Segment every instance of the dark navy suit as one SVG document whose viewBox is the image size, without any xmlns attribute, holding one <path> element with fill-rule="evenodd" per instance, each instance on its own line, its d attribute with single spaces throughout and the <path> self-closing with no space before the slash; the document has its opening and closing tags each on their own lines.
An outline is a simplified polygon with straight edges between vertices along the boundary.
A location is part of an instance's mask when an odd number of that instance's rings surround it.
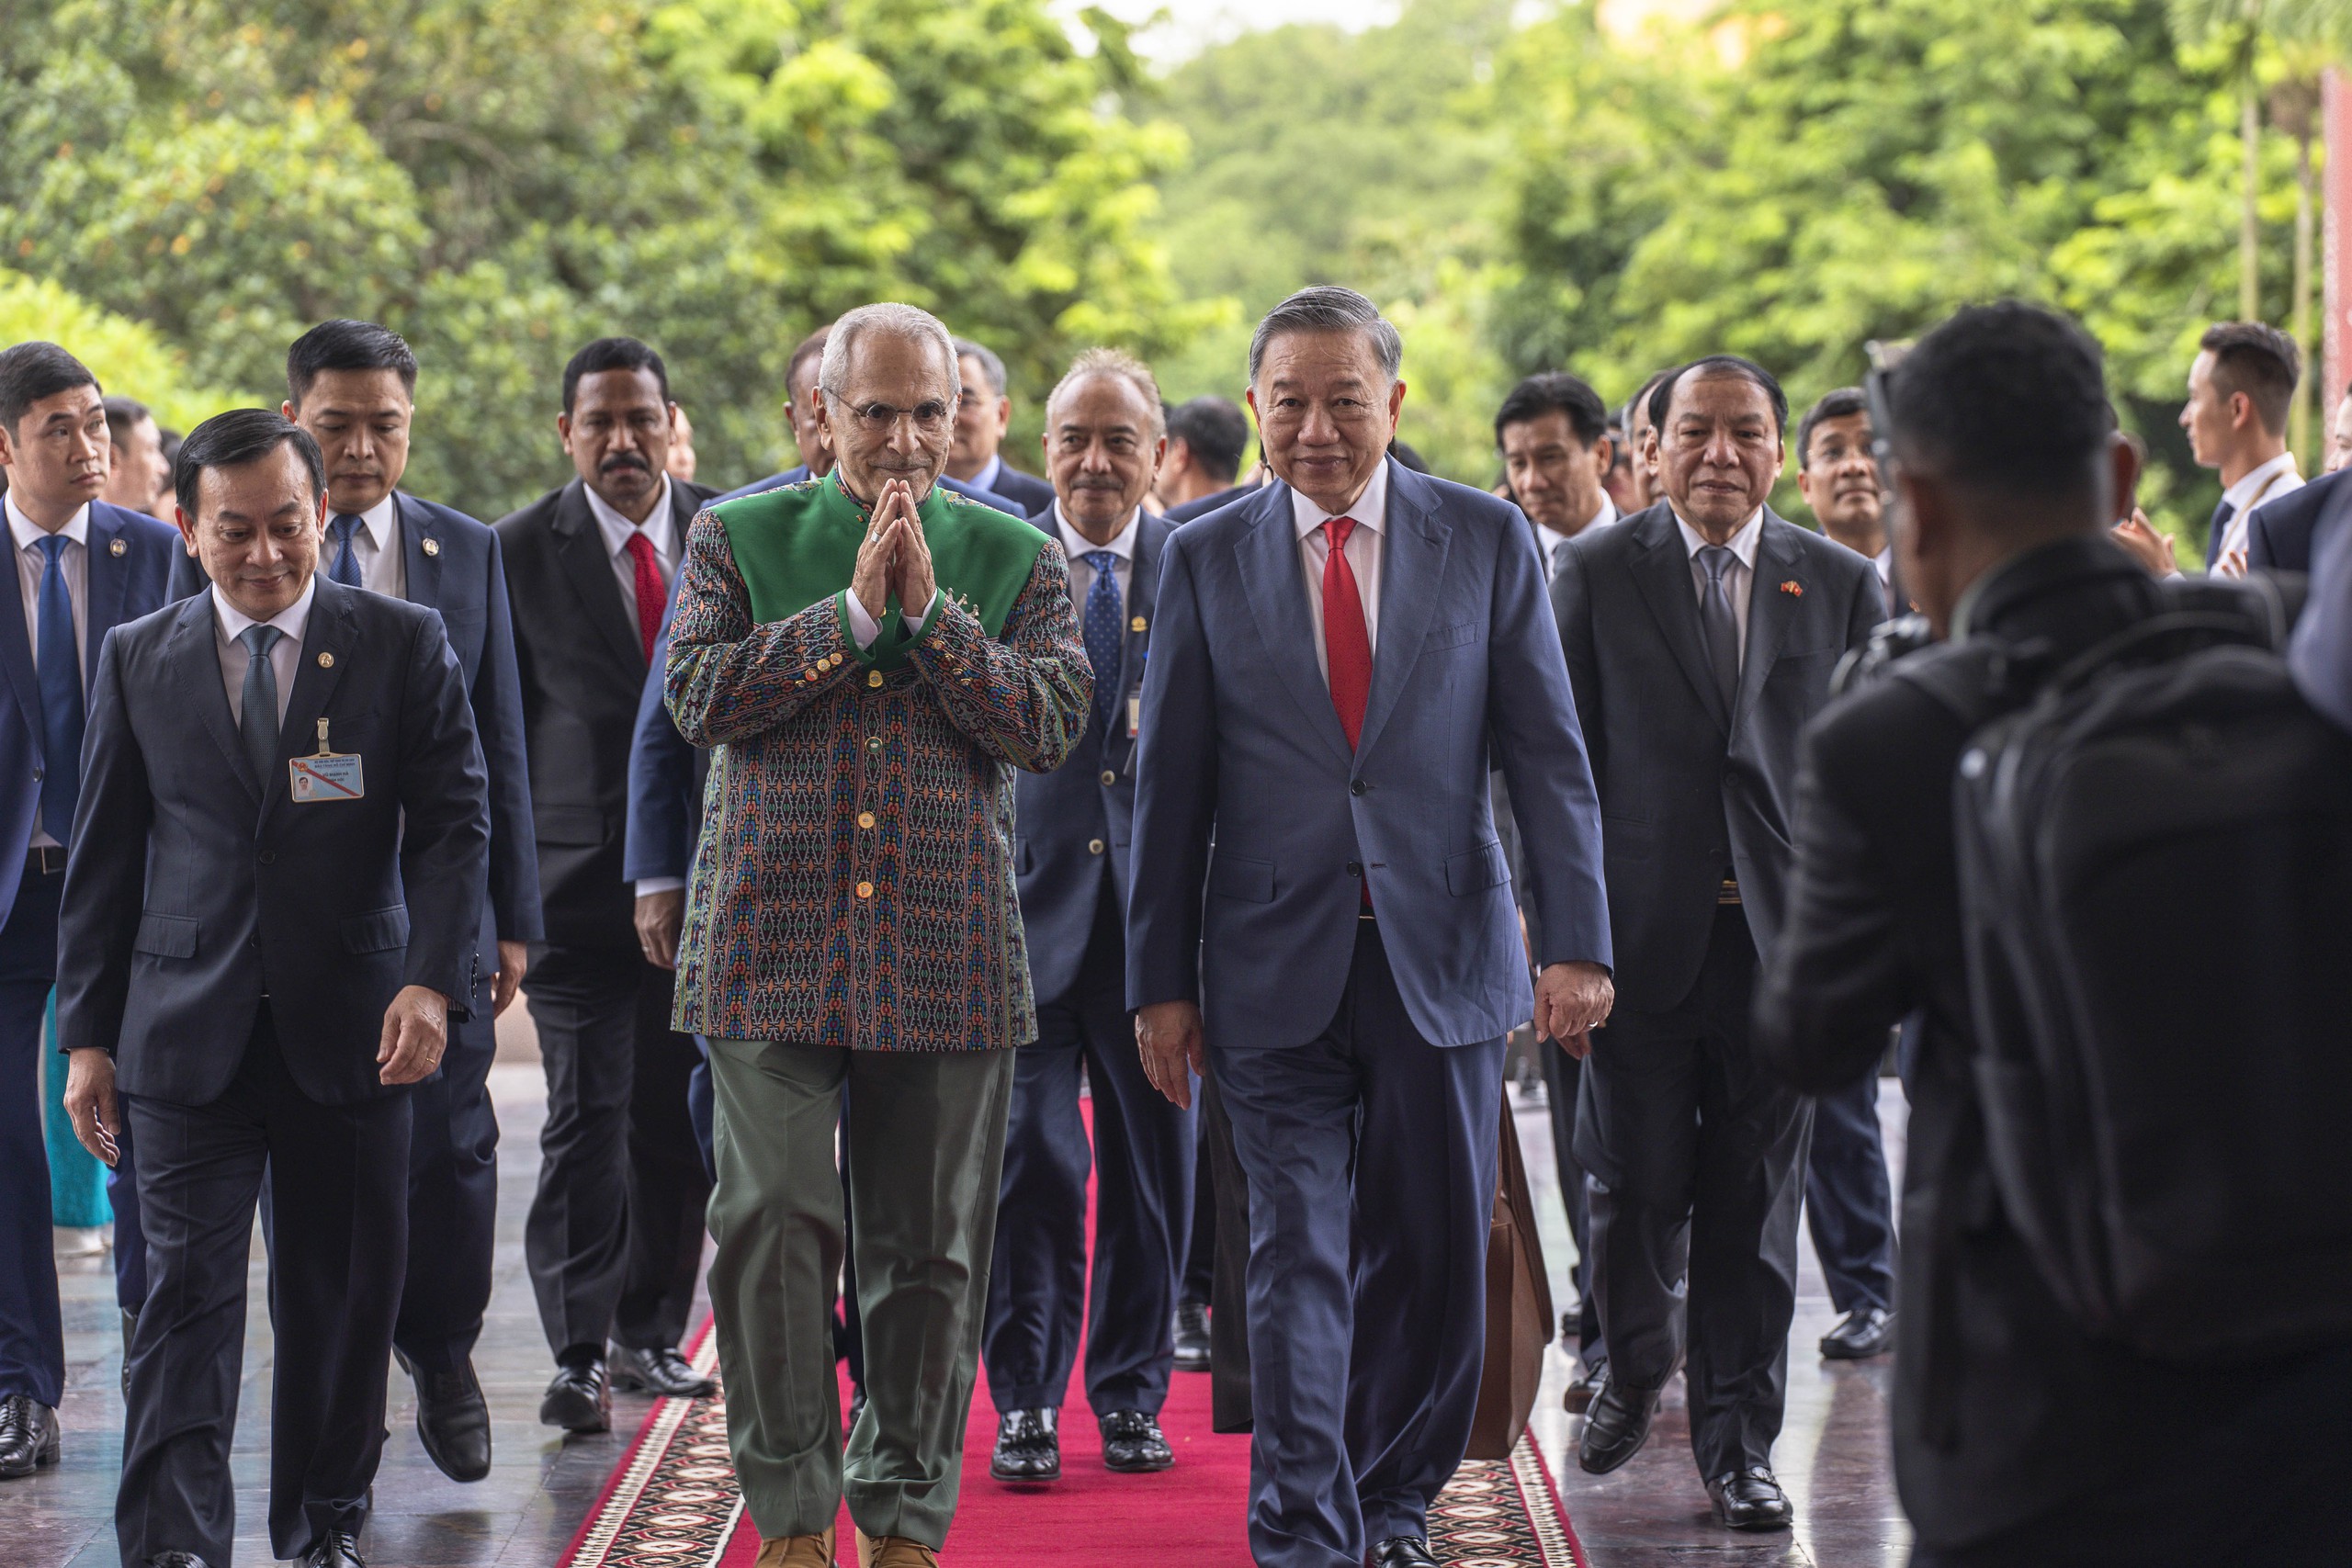
<svg viewBox="0 0 2352 1568">
<path fill-rule="evenodd" d="M 1028 517 L 1036 508 L 1017 499 L 958 480 L 942 473 L 936 482 L 943 488 L 1017 517 Z M 752 482 L 719 496 L 706 504 L 712 505 L 790 484 L 799 483 L 810 476 L 806 463 Z M 1046 500 L 1049 505 L 1052 496 L 1048 486 Z"/>
<path fill-rule="evenodd" d="M 2297 684 L 2312 705 L 2342 728 L 2352 731 L 2352 525 L 2335 518 L 2318 532 L 2309 593 L 2290 651 L 2290 661 Z"/>
<path fill-rule="evenodd" d="M 1390 460 L 1371 684 L 1358 744 L 1351 751 L 1318 661 L 1290 487 L 1280 483 L 1173 531 L 1166 544 L 1143 704 L 1128 931 L 1129 1003 L 1201 1002 L 1209 1059 L 1249 1188 L 1248 1335 L 1255 1417 L 1250 1533 L 1257 1562 L 1277 1568 L 1358 1568 L 1370 1543 L 1425 1533 L 1425 1511 L 1466 1450 L 1483 1361 L 1486 1259 L 1496 1186 L 1504 1035 L 1533 1011 L 1528 962 L 1488 795 L 1489 757 L 1498 755 L 1528 853 L 1527 922 L 1537 962 L 1611 961 L 1598 806 L 1533 539 L 1516 508 L 1479 491 L 1413 473 Z"/>
<path fill-rule="evenodd" d="M 2314 532 L 2324 520 L 2338 517 L 2352 510 L 2352 470 L 2340 470 L 2336 473 L 2322 475 L 2283 496 L 2257 506 L 2248 519 L 2247 569 L 2306 572 L 2312 570 Z"/>
<path fill-rule="evenodd" d="M 492 1285 L 498 1126 L 485 1082 L 496 1051 L 491 986 L 499 963 L 496 942 L 536 942 L 542 936 L 537 873 L 514 633 L 498 538 L 490 526 L 447 506 L 395 492 L 406 602 L 437 610 L 462 674 L 488 773 L 491 825 L 489 897 L 481 912 L 476 956 L 480 992 L 468 1016 L 453 1020 L 441 1072 L 413 1090 L 410 1176 L 411 1251 L 395 1342 L 411 1361 L 432 1371 L 450 1372 L 465 1365 L 478 1338 Z M 183 549 L 174 571 L 174 598 L 206 589 L 199 567 Z M 124 1289 L 126 1311 L 143 1294 L 143 1260 L 138 1294 Z"/>
<path fill-rule="evenodd" d="M 0 1394 L 25 1394 L 51 1408 L 61 1403 L 64 1368 L 49 1175 L 37 1082 L 48 999 L 56 974 L 63 852 L 28 852 L 40 818 L 46 765 L 44 708 L 14 558 L 0 590 L 0 662 L 11 700 L 0 702 Z M 93 501 L 86 531 L 82 686 L 87 692 L 109 631 L 165 604 L 172 555 L 182 547 L 175 529 L 141 514 Z M 53 1074 L 66 1067 L 61 1056 L 50 1065 Z"/>
<path fill-rule="evenodd" d="M 224 688 L 214 599 L 208 592 L 120 627 L 106 641 L 96 678 L 62 923 L 58 1018 L 64 1047 L 109 1050 L 141 1156 L 138 1182 L 152 1280 L 130 1347 L 118 1536 L 127 1563 L 175 1550 L 225 1563 L 235 1530 L 230 1454 L 243 1347 L 248 1238 L 266 1177 L 277 1220 L 269 1520 L 276 1556 L 299 1559 L 328 1530 L 358 1530 L 382 1445 L 390 1343 L 407 1248 L 407 1153 L 413 1090 L 381 1084 L 376 1056 L 386 1010 L 402 986 L 429 987 L 462 1013 L 480 993 L 478 926 L 488 881 L 488 788 L 461 674 L 434 613 L 328 581 L 319 573 L 285 702 L 276 761 L 256 777 Z M 314 752 L 322 718 L 334 750 L 360 757 L 362 797 L 299 803 L 288 796 L 288 759 Z"/>
<path fill-rule="evenodd" d="M 1159 1095 L 1143 1072 L 1125 1001 L 1125 916 L 1135 782 L 1127 704 L 1143 687 L 1159 570 L 1171 527 L 1160 516 L 1139 513 L 1124 600 L 1117 691 L 1099 695 L 1079 748 L 1053 773 L 1018 774 L 1014 867 L 1039 1018 L 1039 1039 L 1020 1050 L 1008 1133 L 982 1352 L 998 1411 L 1061 1406 L 1085 1322 L 1086 1393 L 1094 1413 L 1161 1410 L 1173 1362 L 1172 1315 L 1190 1213 L 1193 1168 L 1193 1115 Z M 1091 1166 L 1098 1175 L 1097 1216 L 1090 1285 L 1085 1231 L 1086 1185 Z M 1092 1144 L 1080 1112 L 1080 1070 L 1091 1091 Z M 1058 540 L 1061 533 L 1052 507 L 1032 521 Z"/>
<path fill-rule="evenodd" d="M 1169 508 L 1165 515 L 1170 523 L 1181 525 L 1206 515 L 1247 496 L 1257 487 L 1238 485 Z"/>
</svg>

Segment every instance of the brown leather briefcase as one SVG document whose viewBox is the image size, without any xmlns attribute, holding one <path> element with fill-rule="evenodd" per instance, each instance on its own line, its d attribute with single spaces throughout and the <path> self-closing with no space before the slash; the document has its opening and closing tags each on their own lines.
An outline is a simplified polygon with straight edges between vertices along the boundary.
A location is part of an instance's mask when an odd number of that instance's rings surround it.
<svg viewBox="0 0 2352 1568">
<path fill-rule="evenodd" d="M 1554 1335 L 1554 1304 L 1507 1085 L 1501 1104 L 1498 1191 L 1492 1215 L 1487 1266 L 1486 1342 L 1482 1380 L 1466 1458 L 1476 1460 L 1506 1460 L 1525 1427 L 1536 1398 L 1543 1371 L 1544 1351 Z"/>
</svg>

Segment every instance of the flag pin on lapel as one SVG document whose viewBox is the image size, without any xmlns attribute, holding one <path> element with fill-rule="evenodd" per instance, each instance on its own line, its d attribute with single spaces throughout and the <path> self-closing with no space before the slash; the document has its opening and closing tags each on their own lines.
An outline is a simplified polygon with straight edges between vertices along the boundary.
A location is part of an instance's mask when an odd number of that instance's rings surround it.
<svg viewBox="0 0 2352 1568">
<path fill-rule="evenodd" d="M 1801 598 L 1804 592 L 1802 585 L 1794 580 L 1786 580 L 1778 586 L 1781 592 Z"/>
</svg>

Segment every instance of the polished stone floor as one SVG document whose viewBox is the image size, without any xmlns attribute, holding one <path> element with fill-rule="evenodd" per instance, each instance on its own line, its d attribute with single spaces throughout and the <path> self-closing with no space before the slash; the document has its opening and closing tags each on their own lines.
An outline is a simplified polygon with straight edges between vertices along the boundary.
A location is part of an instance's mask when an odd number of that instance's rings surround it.
<svg viewBox="0 0 2352 1568">
<path fill-rule="evenodd" d="M 1792 1344 L 1789 1415 L 1777 1467 L 1799 1510 L 1796 1531 L 1784 1537 L 1738 1538 L 1716 1529 L 1691 1464 L 1677 1393 L 1646 1450 L 1614 1476 L 1587 1478 L 1574 1465 L 1575 1422 L 1559 1405 L 1572 1363 L 1554 1349 L 1534 1427 L 1594 1568 L 1789 1564 L 1842 1568 L 1902 1564 L 1908 1546 L 1884 1461 L 1888 1364 L 1825 1365 L 1812 1347 L 1835 1318 L 1808 1248 Z M 567 1439 L 536 1424 L 536 1406 L 549 1369 L 521 1257 L 521 1224 L 537 1168 L 536 1135 L 541 1114 L 538 1068 L 526 1059 L 497 1067 L 492 1084 L 503 1129 L 498 1281 L 478 1363 L 494 1418 L 494 1471 L 483 1483 L 461 1486 L 440 1476 L 417 1446 L 404 1379 L 394 1376 L 392 1421 L 366 1547 L 377 1568 L 548 1568 L 570 1540 L 648 1405 L 641 1399 L 616 1399 L 615 1435 Z M 117 1562 L 110 1520 L 120 1435 L 119 1335 L 107 1265 L 96 1259 L 63 1266 L 69 1372 L 63 1462 L 28 1480 L 0 1483 L 0 1568 L 108 1568 Z M 241 1528 L 236 1562 L 266 1562 L 266 1419 L 271 1372 L 256 1237 L 241 1424 L 234 1453 Z M 1519 1126 L 1558 1289 L 1570 1253 L 1552 1167 L 1547 1119 L 1539 1100 L 1521 1101 Z M 1888 1080 L 1889 1152 L 1899 1159 L 1903 1115 L 1899 1092 Z"/>
</svg>

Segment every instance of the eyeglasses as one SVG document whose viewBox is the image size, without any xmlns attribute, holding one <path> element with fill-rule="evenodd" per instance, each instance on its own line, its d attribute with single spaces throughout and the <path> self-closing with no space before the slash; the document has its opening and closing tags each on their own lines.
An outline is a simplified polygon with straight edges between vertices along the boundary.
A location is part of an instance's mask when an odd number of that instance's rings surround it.
<svg viewBox="0 0 2352 1568">
<path fill-rule="evenodd" d="M 893 433 L 901 421 L 910 421 L 918 432 L 927 434 L 936 434 L 949 426 L 954 417 L 954 405 L 941 400 L 928 400 L 910 409 L 903 409 L 883 402 L 872 402 L 860 405 L 843 405 L 857 426 L 866 434 L 884 438 Z"/>
</svg>

